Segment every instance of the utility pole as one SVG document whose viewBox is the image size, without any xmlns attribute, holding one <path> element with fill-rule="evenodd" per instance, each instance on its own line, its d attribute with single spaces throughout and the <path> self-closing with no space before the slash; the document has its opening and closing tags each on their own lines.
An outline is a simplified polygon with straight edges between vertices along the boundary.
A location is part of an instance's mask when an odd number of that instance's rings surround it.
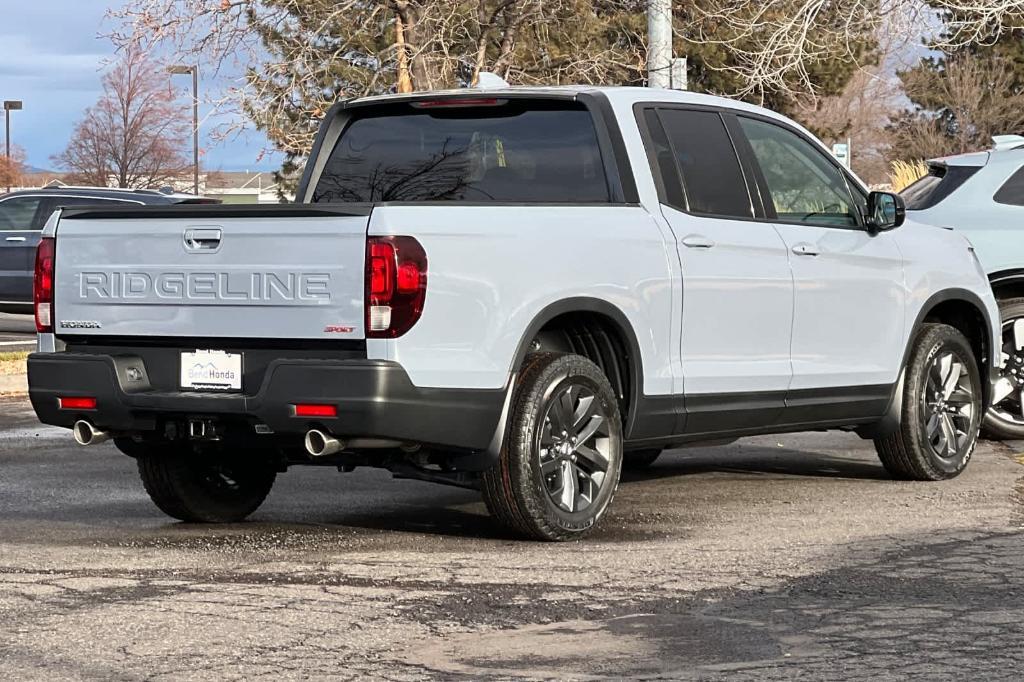
<svg viewBox="0 0 1024 682">
<path fill-rule="evenodd" d="M 172 75 L 186 75 L 191 74 L 193 83 L 193 130 L 194 194 L 198 196 L 200 194 L 199 187 L 199 119 L 198 108 L 199 104 L 198 91 L 198 65 L 173 65 L 167 68 Z"/>
<path fill-rule="evenodd" d="M 647 62 L 649 87 L 667 88 L 671 87 L 672 52 L 672 0 L 648 0 L 647 8 L 648 28 L 648 53 Z"/>
<path fill-rule="evenodd" d="M 10 112 L 16 110 L 20 110 L 24 107 L 22 101 L 10 100 L 3 102 L 5 114 L 6 144 L 6 150 L 5 152 L 8 166 L 10 169 L 11 154 L 10 131 Z M 10 181 L 8 184 L 7 191 L 11 191 Z"/>
</svg>

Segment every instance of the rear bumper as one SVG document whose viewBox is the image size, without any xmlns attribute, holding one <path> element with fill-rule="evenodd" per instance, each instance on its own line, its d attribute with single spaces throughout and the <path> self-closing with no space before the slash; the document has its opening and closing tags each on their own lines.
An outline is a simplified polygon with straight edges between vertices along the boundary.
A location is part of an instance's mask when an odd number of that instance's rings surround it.
<svg viewBox="0 0 1024 682">
<path fill-rule="evenodd" d="M 164 421 L 192 417 L 215 418 L 269 426 L 276 434 L 297 436 L 316 426 L 342 438 L 359 437 L 381 438 L 468 450 L 485 450 L 492 444 L 505 402 L 505 390 L 445 389 L 415 387 L 399 363 L 370 360 L 274 360 L 268 365 L 257 392 L 249 394 L 202 393 L 156 389 L 149 385 L 147 370 L 141 380 L 129 381 L 127 368 L 146 364 L 137 356 L 64 352 L 30 354 L 28 361 L 29 393 L 34 409 L 43 423 L 70 428 L 77 419 L 86 419 L 99 428 L 115 433 L 142 433 L 160 430 Z M 297 403 L 328 403 L 338 406 L 337 418 L 295 418 L 292 406 Z M 98 408 L 88 411 L 61 410 L 57 401 L 60 396 L 95 396 Z"/>
</svg>

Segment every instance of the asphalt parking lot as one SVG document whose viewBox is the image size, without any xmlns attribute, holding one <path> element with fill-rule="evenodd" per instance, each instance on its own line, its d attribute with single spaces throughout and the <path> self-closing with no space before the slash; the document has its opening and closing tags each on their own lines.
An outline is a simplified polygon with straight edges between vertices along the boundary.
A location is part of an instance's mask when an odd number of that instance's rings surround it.
<svg viewBox="0 0 1024 682">
<path fill-rule="evenodd" d="M 392 479 L 384 472 L 298 469 L 281 476 L 266 505 L 247 523 L 213 528 L 172 523 L 149 505 L 130 461 L 106 444 L 86 450 L 73 447 L 67 433 L 36 425 L 26 400 L 0 399 L 0 664 L 0 679 L 553 679 L 773 679 L 1016 678 L 1024 661 L 1024 509 L 1020 497 L 1023 472 L 1012 447 L 984 443 L 963 477 L 940 485 L 888 481 L 869 447 L 854 436 L 833 433 L 748 439 L 728 446 L 671 452 L 645 473 L 627 478 L 600 530 L 584 542 L 560 545 L 522 543 L 500 535 L 474 492 Z"/>
<path fill-rule="evenodd" d="M 0 313 L 0 353 L 9 351 L 30 350 L 35 347 L 35 329 L 33 317 L 29 315 L 15 315 Z"/>
</svg>

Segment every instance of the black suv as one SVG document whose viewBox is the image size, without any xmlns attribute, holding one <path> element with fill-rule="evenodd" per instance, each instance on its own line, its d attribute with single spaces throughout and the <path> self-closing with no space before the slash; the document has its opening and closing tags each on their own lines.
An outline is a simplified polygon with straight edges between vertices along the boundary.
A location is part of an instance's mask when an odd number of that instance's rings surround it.
<svg viewBox="0 0 1024 682">
<path fill-rule="evenodd" d="M 135 190 L 71 187 L 50 187 L 14 192 L 0 196 L 0 312 L 15 313 L 32 313 L 34 255 L 41 231 L 48 218 L 56 208 L 89 205 L 165 205 L 185 203 L 219 203 L 214 200 L 160 190 Z"/>
</svg>

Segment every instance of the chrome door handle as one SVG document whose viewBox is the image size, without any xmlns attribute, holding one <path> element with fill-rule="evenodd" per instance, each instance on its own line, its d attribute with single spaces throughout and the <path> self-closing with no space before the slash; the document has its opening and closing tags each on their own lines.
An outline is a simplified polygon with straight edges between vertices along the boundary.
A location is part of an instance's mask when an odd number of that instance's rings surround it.
<svg viewBox="0 0 1024 682">
<path fill-rule="evenodd" d="M 715 241 L 701 235 L 692 234 L 687 236 L 682 239 L 682 244 L 689 248 L 701 248 L 705 249 L 715 247 Z"/>
<path fill-rule="evenodd" d="M 792 247 L 792 252 L 797 255 L 808 256 L 816 256 L 820 254 L 820 251 L 813 245 L 806 243 L 801 243 Z"/>
<path fill-rule="evenodd" d="M 26 237 L 14 236 L 10 236 L 12 237 L 8 237 L 4 240 L 7 242 L 24 242 L 26 241 Z"/>
</svg>

